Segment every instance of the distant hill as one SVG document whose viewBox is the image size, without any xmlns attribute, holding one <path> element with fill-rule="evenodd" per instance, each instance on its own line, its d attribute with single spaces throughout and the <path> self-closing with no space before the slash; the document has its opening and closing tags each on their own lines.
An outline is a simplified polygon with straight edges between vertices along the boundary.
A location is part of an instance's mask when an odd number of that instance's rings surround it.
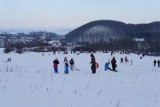
<svg viewBox="0 0 160 107">
<path fill-rule="evenodd" d="M 141 38 L 153 40 L 158 39 L 160 40 L 160 22 L 154 22 L 146 24 L 127 24 L 122 22 L 109 20 L 100 20 L 96 21 L 90 22 L 80 27 L 79 27 L 65 35 L 65 40 L 68 42 L 91 42 L 89 43 L 104 42 L 108 41 L 111 39 L 116 39 L 131 38 Z"/>
</svg>

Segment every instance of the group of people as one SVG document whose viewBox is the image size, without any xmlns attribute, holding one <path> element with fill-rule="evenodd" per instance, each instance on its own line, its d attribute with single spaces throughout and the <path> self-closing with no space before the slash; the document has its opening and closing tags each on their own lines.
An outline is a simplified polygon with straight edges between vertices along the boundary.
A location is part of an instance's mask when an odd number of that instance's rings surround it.
<svg viewBox="0 0 160 107">
<path fill-rule="evenodd" d="M 153 63 L 154 63 L 154 67 L 156 67 L 156 62 L 159 68 L 160 66 L 160 60 L 156 60 L 158 61 L 154 60 Z"/>
<path fill-rule="evenodd" d="M 64 62 L 64 73 L 67 74 L 69 73 L 69 64 L 70 66 L 70 70 L 73 71 L 74 69 L 78 70 L 74 65 L 74 61 L 72 57 L 69 62 L 67 59 L 67 57 L 65 57 L 64 60 L 63 64 Z M 117 66 L 115 57 L 113 57 L 113 59 L 111 61 L 112 69 L 109 67 L 110 63 L 110 61 L 106 62 L 105 65 L 105 70 L 109 70 L 108 69 L 112 71 L 115 71 L 116 73 L 116 68 Z M 91 63 L 90 61 L 91 65 L 91 69 L 93 75 L 94 73 L 95 75 L 96 71 L 97 66 L 96 68 L 97 65 L 95 57 L 93 54 L 90 54 L 91 58 Z M 56 73 L 58 73 L 58 66 L 59 62 L 58 58 L 55 58 L 54 62 L 53 60 L 53 66 L 55 74 Z"/>
<path fill-rule="evenodd" d="M 106 62 L 104 67 L 106 72 L 106 70 L 109 70 L 117 72 L 116 68 L 117 66 L 115 57 L 113 57 L 113 59 L 111 61 L 112 69 L 109 67 L 110 63 L 110 61 Z M 96 72 L 96 63 L 97 65 L 96 60 L 93 54 L 90 54 L 91 58 L 91 62 L 89 63 L 93 64 L 91 66 L 92 73 L 95 74 Z"/>
<path fill-rule="evenodd" d="M 7 61 L 10 62 L 11 62 L 11 58 L 8 58 Z"/>
<path fill-rule="evenodd" d="M 64 58 L 64 62 L 65 68 L 64 73 L 67 74 L 69 73 L 69 65 L 70 65 L 70 70 L 73 71 L 74 65 L 74 61 L 72 57 L 71 59 L 68 63 L 67 57 Z M 58 73 L 58 66 L 59 62 L 57 57 L 53 62 L 54 72 L 57 73 Z M 70 63 L 70 64 L 69 64 L 69 63 Z"/>
<path fill-rule="evenodd" d="M 127 55 L 124 59 L 123 61 L 123 58 L 121 58 L 121 62 L 122 64 L 124 60 L 125 62 L 126 63 L 129 61 L 127 57 Z"/>
<path fill-rule="evenodd" d="M 129 62 L 128 57 L 127 59 L 127 55 L 124 59 L 122 57 L 120 60 L 121 63 L 125 62 L 125 64 Z M 130 65 L 132 65 L 133 61 L 134 60 L 130 60 Z"/>
<path fill-rule="evenodd" d="M 108 70 L 117 72 L 116 68 L 117 66 L 115 57 L 113 57 L 112 61 L 111 59 L 112 70 L 109 66 L 110 64 L 110 60 L 107 61 L 109 62 L 106 62 L 104 67 L 106 72 L 106 70 Z"/>
</svg>

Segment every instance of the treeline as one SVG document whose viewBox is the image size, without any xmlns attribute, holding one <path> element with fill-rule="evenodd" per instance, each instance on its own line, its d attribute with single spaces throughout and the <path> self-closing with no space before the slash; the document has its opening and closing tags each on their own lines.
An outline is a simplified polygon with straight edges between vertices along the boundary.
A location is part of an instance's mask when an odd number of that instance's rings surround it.
<svg viewBox="0 0 160 107">
<path fill-rule="evenodd" d="M 60 51 L 58 50 L 62 51 L 67 50 L 65 48 L 61 47 L 54 47 L 50 44 L 49 43 L 37 40 L 33 40 L 33 41 L 25 43 L 22 43 L 10 44 L 5 48 L 4 52 L 7 53 L 8 53 L 15 50 L 17 54 L 18 53 L 22 53 L 26 51 L 42 52 L 56 51 Z"/>
<path fill-rule="evenodd" d="M 59 35 L 55 33 L 43 31 L 38 31 L 36 32 L 22 33 L 13 34 L 5 32 L 4 33 L 0 33 L 0 37 L 5 37 L 7 39 L 13 37 L 15 37 L 19 39 L 19 38 L 24 37 L 32 37 L 34 39 L 39 39 L 43 36 L 44 36 L 49 39 L 59 39 Z"/>
<path fill-rule="evenodd" d="M 108 42 L 103 42 L 91 44 L 87 43 L 80 43 L 84 45 L 80 47 L 77 47 L 73 50 L 80 51 L 91 51 L 106 50 L 115 51 L 119 50 L 126 51 L 135 52 L 149 54 L 160 54 L 160 40 L 154 41 L 144 41 L 138 42 L 131 39 L 124 39 L 120 40 L 111 40 Z"/>
</svg>

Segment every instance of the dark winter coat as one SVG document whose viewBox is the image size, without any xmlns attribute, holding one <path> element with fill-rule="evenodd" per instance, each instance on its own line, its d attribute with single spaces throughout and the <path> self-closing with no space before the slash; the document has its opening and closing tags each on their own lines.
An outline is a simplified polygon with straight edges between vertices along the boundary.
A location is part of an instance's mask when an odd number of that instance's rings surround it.
<svg viewBox="0 0 160 107">
<path fill-rule="evenodd" d="M 111 62 L 113 66 L 116 66 L 116 61 L 114 57 L 111 61 Z"/>
<path fill-rule="evenodd" d="M 53 62 L 55 64 L 52 66 L 57 67 L 58 67 L 59 62 L 56 58 Z"/>
<path fill-rule="evenodd" d="M 91 62 L 89 63 L 96 64 L 96 62 L 95 58 L 93 54 L 91 54 Z"/>
<path fill-rule="evenodd" d="M 74 60 L 72 58 L 70 61 L 71 66 L 72 65 L 74 65 Z"/>
</svg>

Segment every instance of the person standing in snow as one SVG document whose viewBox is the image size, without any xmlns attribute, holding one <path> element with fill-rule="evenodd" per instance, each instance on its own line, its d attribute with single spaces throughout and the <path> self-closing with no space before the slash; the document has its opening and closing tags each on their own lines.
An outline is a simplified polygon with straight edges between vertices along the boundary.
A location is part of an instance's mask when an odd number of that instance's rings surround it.
<svg viewBox="0 0 160 107">
<path fill-rule="evenodd" d="M 123 58 L 119 59 L 122 61 L 119 62 L 123 63 Z"/>
<path fill-rule="evenodd" d="M 57 73 L 58 73 L 58 66 L 59 62 L 57 57 L 53 62 L 54 72 Z"/>
<path fill-rule="evenodd" d="M 73 71 L 74 66 L 74 62 L 73 58 L 71 58 L 70 63 L 70 70 Z"/>
<path fill-rule="evenodd" d="M 113 55 L 113 51 L 111 51 L 111 57 Z"/>
<path fill-rule="evenodd" d="M 128 61 L 127 55 L 124 60 L 125 60 L 125 63 L 129 62 Z"/>
<path fill-rule="evenodd" d="M 160 60 L 157 61 L 158 67 L 160 67 Z"/>
<path fill-rule="evenodd" d="M 89 63 L 93 64 L 91 66 L 92 74 L 96 73 L 96 62 L 95 58 L 93 54 L 90 54 L 91 58 L 91 62 Z"/>
<path fill-rule="evenodd" d="M 156 65 L 156 60 L 154 60 L 154 68 Z"/>
<path fill-rule="evenodd" d="M 116 60 L 114 56 L 112 60 L 111 59 L 112 69 L 114 71 L 116 71 L 115 67 L 116 68 L 117 67 L 116 62 Z"/>
<path fill-rule="evenodd" d="M 69 64 L 66 56 L 64 59 L 64 63 L 65 67 L 63 68 L 65 68 L 64 73 L 67 74 L 69 73 Z"/>
<path fill-rule="evenodd" d="M 130 63 L 131 66 L 133 64 L 133 60 L 131 60 Z"/>
</svg>

